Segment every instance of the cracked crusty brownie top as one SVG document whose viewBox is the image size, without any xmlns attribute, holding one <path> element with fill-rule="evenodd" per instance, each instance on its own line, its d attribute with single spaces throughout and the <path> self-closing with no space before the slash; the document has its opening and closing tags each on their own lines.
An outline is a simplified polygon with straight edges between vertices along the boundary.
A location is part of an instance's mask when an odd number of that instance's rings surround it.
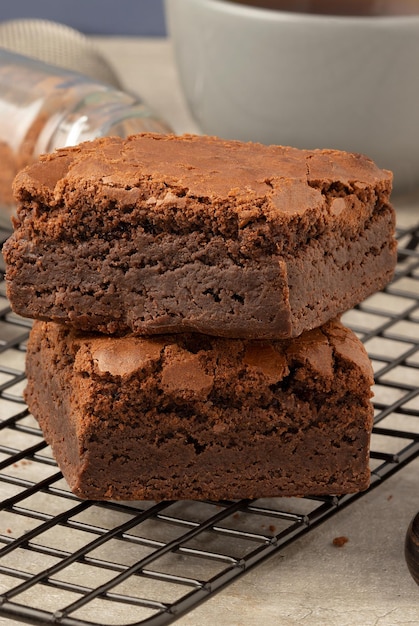
<svg viewBox="0 0 419 626">
<path fill-rule="evenodd" d="M 224 140 L 213 137 L 189 135 L 177 136 L 145 133 L 124 139 L 111 137 L 102 138 L 42 156 L 39 162 L 30 166 L 17 175 L 14 186 L 16 199 L 20 205 L 15 226 L 56 238 L 85 237 L 93 231 L 103 234 L 136 224 L 143 224 L 146 231 L 187 233 L 197 229 L 231 237 L 250 225 L 257 224 L 275 236 L 276 245 L 296 245 L 307 237 L 323 231 L 331 222 L 350 231 L 359 229 L 359 217 L 367 219 L 374 207 L 388 204 L 392 181 L 391 173 L 379 168 L 366 156 L 333 150 L 301 150 L 294 148 Z M 284 238 L 284 228 L 287 224 L 289 231 Z"/>
</svg>

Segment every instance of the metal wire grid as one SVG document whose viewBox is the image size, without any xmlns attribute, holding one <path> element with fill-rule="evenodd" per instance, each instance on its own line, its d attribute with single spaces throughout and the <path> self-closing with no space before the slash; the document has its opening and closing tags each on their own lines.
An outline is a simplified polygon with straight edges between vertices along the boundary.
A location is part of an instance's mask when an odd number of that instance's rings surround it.
<svg viewBox="0 0 419 626">
<path fill-rule="evenodd" d="M 12 314 L 0 283 L 0 493 L 3 501 L 0 506 L 0 615 L 33 624 L 59 624 L 63 626 L 77 626 L 133 623 L 156 626 L 167 624 L 209 598 L 224 586 L 364 494 L 319 498 L 278 498 L 253 501 L 215 502 L 160 502 L 103 503 L 79 500 L 70 493 L 35 422 L 23 402 L 25 344 L 30 323 Z M 370 491 L 419 455 L 419 226 L 399 232 L 399 261 L 395 278 L 391 285 L 345 315 L 344 322 L 353 328 L 365 343 L 375 369 L 375 425 L 372 438 L 371 466 L 372 476 Z"/>
</svg>

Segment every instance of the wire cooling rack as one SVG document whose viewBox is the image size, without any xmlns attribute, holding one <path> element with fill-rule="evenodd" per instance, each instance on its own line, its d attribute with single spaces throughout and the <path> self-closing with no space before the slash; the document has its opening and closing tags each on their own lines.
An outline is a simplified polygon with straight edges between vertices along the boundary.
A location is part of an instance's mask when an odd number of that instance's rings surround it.
<svg viewBox="0 0 419 626">
<path fill-rule="evenodd" d="M 29 323 L 11 313 L 2 282 L 0 288 L 0 499 L 0 615 L 32 624 L 59 624 L 63 626 L 84 626 L 133 623 L 150 626 L 169 624 L 259 563 L 364 494 L 319 498 L 281 498 L 250 501 L 160 502 L 104 503 L 79 500 L 70 493 L 35 422 L 23 402 L 25 344 L 29 330 Z M 372 439 L 371 463 L 372 477 L 370 491 L 419 455 L 419 226 L 399 231 L 399 262 L 394 280 L 384 291 L 374 295 L 344 316 L 344 322 L 353 328 L 365 343 L 375 370 L 375 423 Z"/>
</svg>

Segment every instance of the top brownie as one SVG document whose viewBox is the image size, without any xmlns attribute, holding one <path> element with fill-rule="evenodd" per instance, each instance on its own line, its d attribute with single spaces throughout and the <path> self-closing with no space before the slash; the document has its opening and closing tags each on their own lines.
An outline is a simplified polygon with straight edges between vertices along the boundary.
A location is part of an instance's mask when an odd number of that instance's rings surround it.
<svg viewBox="0 0 419 626">
<path fill-rule="evenodd" d="M 363 300 L 390 280 L 395 266 L 394 212 L 389 202 L 392 176 L 361 155 L 329 150 L 307 150 L 223 140 L 207 136 L 142 134 L 125 138 L 102 138 L 44 156 L 17 175 L 14 187 L 18 207 L 14 233 L 4 246 L 8 295 L 14 311 L 26 317 L 60 322 L 82 330 L 119 334 L 153 334 L 191 331 L 236 338 L 288 338 L 320 325 Z"/>
</svg>

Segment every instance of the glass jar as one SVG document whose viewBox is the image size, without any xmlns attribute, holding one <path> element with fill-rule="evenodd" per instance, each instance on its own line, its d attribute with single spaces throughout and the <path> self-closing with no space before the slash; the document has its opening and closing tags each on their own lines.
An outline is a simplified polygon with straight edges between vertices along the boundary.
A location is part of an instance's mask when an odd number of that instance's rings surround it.
<svg viewBox="0 0 419 626">
<path fill-rule="evenodd" d="M 10 227 L 10 216 L 14 209 L 12 182 L 18 171 L 35 160 L 42 153 L 51 152 L 59 147 L 70 146 L 105 135 L 127 136 L 139 132 L 170 132 L 170 128 L 160 120 L 136 97 L 77 73 L 47 64 L 0 48 L 0 225 Z"/>
</svg>

